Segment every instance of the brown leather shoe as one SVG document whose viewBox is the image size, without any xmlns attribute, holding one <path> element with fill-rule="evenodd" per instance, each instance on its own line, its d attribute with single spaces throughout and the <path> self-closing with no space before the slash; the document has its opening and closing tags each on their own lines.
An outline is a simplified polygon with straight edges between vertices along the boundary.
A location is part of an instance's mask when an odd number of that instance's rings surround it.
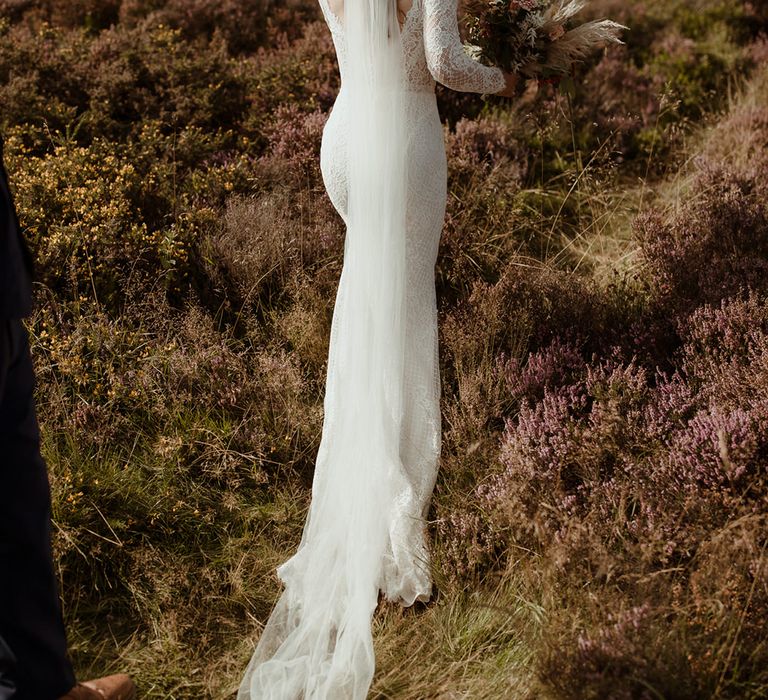
<svg viewBox="0 0 768 700">
<path fill-rule="evenodd" d="M 116 674 L 79 683 L 59 700 L 136 700 L 136 688 L 130 677 L 125 674 Z"/>
</svg>

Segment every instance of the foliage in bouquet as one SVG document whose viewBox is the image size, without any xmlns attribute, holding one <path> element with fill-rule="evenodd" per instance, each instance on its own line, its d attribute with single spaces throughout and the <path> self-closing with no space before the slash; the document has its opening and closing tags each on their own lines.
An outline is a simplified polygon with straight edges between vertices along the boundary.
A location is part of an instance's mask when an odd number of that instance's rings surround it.
<svg viewBox="0 0 768 700">
<path fill-rule="evenodd" d="M 573 63 L 582 60 L 594 51 L 610 43 L 623 43 L 619 38 L 619 30 L 629 28 L 610 20 L 599 20 L 578 24 L 574 18 L 587 5 L 587 0 L 466 0 L 467 14 L 465 20 L 468 30 L 467 51 L 472 57 L 540 81 L 557 81 L 570 74 Z"/>
</svg>

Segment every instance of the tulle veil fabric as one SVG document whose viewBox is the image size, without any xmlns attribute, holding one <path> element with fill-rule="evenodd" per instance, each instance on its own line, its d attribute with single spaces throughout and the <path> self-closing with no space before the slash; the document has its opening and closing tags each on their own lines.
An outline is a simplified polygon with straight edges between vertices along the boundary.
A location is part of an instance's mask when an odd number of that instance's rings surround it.
<svg viewBox="0 0 768 700">
<path fill-rule="evenodd" d="M 315 469 L 310 506 L 298 551 L 276 570 L 284 588 L 263 630 L 239 688 L 238 700 L 363 700 L 367 695 L 375 669 L 371 623 L 388 554 L 388 534 L 396 500 L 410 489 L 400 457 L 399 446 L 404 391 L 406 183 L 405 72 L 395 0 L 345 0 L 344 21 L 348 69 L 344 79 L 350 117 L 347 137 L 348 207 L 344 260 L 334 312 L 324 404 L 325 416 Z"/>
</svg>

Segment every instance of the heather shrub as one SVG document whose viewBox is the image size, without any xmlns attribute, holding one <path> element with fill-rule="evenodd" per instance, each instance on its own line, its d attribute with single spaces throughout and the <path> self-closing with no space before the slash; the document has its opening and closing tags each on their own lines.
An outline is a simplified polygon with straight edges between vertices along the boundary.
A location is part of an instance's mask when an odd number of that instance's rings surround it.
<svg viewBox="0 0 768 700">
<path fill-rule="evenodd" d="M 577 124 L 588 124 L 598 127 L 598 134 L 610 135 L 612 153 L 621 162 L 635 158 L 644 147 L 643 140 L 646 134 L 656 127 L 660 113 L 663 83 L 658 77 L 640 68 L 632 61 L 627 47 L 618 46 L 606 50 L 601 60 L 584 78 L 584 91 L 579 97 L 575 120 Z"/>
<path fill-rule="evenodd" d="M 6 106 L 2 119 L 6 126 L 25 122 L 39 126 L 44 121 L 50 131 L 67 132 L 77 120 L 77 141 L 84 143 L 96 134 L 103 138 L 123 138 L 140 129 L 143 120 L 159 120 L 167 130 L 197 126 L 207 129 L 236 126 L 243 117 L 247 106 L 245 80 L 234 61 L 228 57 L 223 42 L 213 41 L 205 50 L 183 41 L 178 31 L 162 25 L 141 26 L 133 29 L 113 28 L 102 32 L 92 39 L 80 31 L 47 26 L 38 32 L 23 25 L 14 25 L 0 51 L 0 75 L 6 74 L 10 80 L 3 81 Z M 39 150 L 47 147 L 49 139 L 40 131 L 34 143 Z"/>
<path fill-rule="evenodd" d="M 478 496 L 486 513 L 500 506 L 502 520 L 511 517 L 520 522 L 520 537 L 529 536 L 535 527 L 535 539 L 527 545 L 551 546 L 569 527 L 574 516 L 587 517 L 595 507 L 603 516 L 611 512 L 621 479 L 631 476 L 633 490 L 646 491 L 643 508 L 628 523 L 634 533 L 655 538 L 665 529 L 670 538 L 700 537 L 719 519 L 726 520 L 734 507 L 744 507 L 751 492 L 758 493 L 765 481 L 765 452 L 768 442 L 765 417 L 766 404 L 761 398 L 745 401 L 748 396 L 761 396 L 766 378 L 764 363 L 766 332 L 757 321 L 764 313 L 765 299 L 752 296 L 747 300 L 730 302 L 718 310 L 705 306 L 691 318 L 681 356 L 680 374 L 653 376 L 644 367 L 610 360 L 586 367 L 574 349 L 556 345 L 529 358 L 533 373 L 545 363 L 544 386 L 536 382 L 536 393 L 528 394 L 505 424 L 499 461 L 505 470 L 478 486 Z M 679 523 L 679 509 L 708 514 L 706 521 Z M 520 394 L 525 377 L 518 369 L 513 387 Z M 540 508 L 544 493 L 555 508 Z M 659 488 L 664 494 L 663 503 L 650 497 Z M 561 360 L 557 373 L 553 373 L 551 357 Z M 691 552 L 691 543 L 680 550 Z M 754 319 L 747 328 L 746 318 Z"/>
<path fill-rule="evenodd" d="M 279 106 L 274 113 L 273 121 L 264 130 L 264 135 L 269 143 L 268 155 L 286 165 L 298 184 L 303 185 L 308 183 L 317 186 L 322 181 L 319 164 L 321 137 L 328 115 L 319 109 L 307 114 L 294 104 Z"/>
<path fill-rule="evenodd" d="M 526 245 L 521 236 L 507 234 L 507 230 L 514 218 L 518 207 L 516 198 L 527 172 L 527 152 L 524 146 L 517 144 L 514 129 L 501 121 L 487 118 L 474 120 L 461 118 L 454 131 L 445 129 L 449 190 L 457 194 L 446 203 L 446 222 L 441 237 L 437 272 L 438 286 L 445 297 L 455 299 L 457 294 L 469 292 L 465 281 L 480 273 L 481 278 L 492 279 L 510 258 Z"/>
<path fill-rule="evenodd" d="M 23 19 L 27 20 L 42 21 L 56 26 L 75 27 L 82 27 L 90 29 L 99 29 L 108 27 L 118 21 L 121 0 L 72 0 L 66 3 L 59 0 L 1 0 L 0 7 L 2 14 L 17 22 Z"/>
<path fill-rule="evenodd" d="M 703 148 L 704 159 L 713 163 L 724 162 L 733 163 L 731 167 L 750 183 L 756 198 L 763 200 L 768 192 L 768 178 L 765 174 L 768 170 L 768 159 L 764 145 L 768 136 L 768 108 L 763 104 L 766 92 L 766 81 L 763 77 L 755 82 L 747 100 L 737 106 L 722 120 L 713 129 Z"/>
<path fill-rule="evenodd" d="M 509 357 L 518 358 L 538 349 L 554 336 L 564 337 L 578 335 L 578 329 L 599 322 L 598 309 L 590 303 L 589 290 L 578 280 L 568 279 L 568 275 L 542 270 L 536 275 L 510 267 L 496 284 L 475 281 L 471 294 L 445 319 L 442 327 L 443 343 L 451 358 L 451 367 L 471 368 L 486 360 L 495 361 L 502 353 Z M 573 302 L 573 307 L 563 301 L 563 294 Z M 574 319 L 574 306 L 579 317 Z M 580 299 L 584 303 L 578 308 Z"/>
<path fill-rule="evenodd" d="M 125 0 L 121 3 L 120 16 L 123 21 L 136 21 L 146 17 L 157 23 L 165 23 L 178 29 L 189 39 L 205 38 L 210 39 L 215 35 L 222 37 L 231 51 L 238 52 L 255 49 L 266 41 L 268 23 L 267 19 L 275 10 L 274 3 L 269 0 L 253 0 L 249 2 L 197 0 L 185 1 L 156 2 L 143 0 Z M 291 9 L 295 10 L 300 3 L 294 3 Z"/>
<path fill-rule="evenodd" d="M 498 438 L 510 416 L 524 413 L 538 398 L 569 380 L 583 377 L 587 369 L 587 357 L 609 337 L 603 330 L 612 313 L 593 290 L 568 274 L 542 270 L 536 275 L 529 269 L 511 266 L 497 284 L 476 283 L 469 298 L 457 306 L 440 327 L 444 360 L 441 372 L 445 400 L 443 440 L 443 480 L 438 486 L 438 531 L 441 535 L 441 549 L 449 559 L 446 567 L 458 577 L 481 576 L 503 567 L 509 540 L 496 534 L 497 522 L 485 501 L 466 499 L 466 493 L 479 487 L 498 458 Z M 457 493 L 466 507 L 455 507 Z"/>
<path fill-rule="evenodd" d="M 285 190 L 276 189 L 245 198 L 229 200 L 222 224 L 216 227 L 203 244 L 207 276 L 215 281 L 220 293 L 224 294 L 230 308 L 240 314 L 251 310 L 268 317 L 271 310 L 284 309 L 295 295 L 308 271 L 317 268 L 329 258 L 341 262 L 343 225 L 328 201 L 320 206 L 310 193 L 299 198 Z M 333 279 L 324 279 L 323 271 L 315 271 L 316 285 L 325 295 L 333 284 Z M 304 216 L 305 210 L 312 211 L 314 217 L 310 226 Z M 336 274 L 338 266 L 333 266 L 329 274 Z M 262 160 L 259 167 L 269 167 Z"/>
<path fill-rule="evenodd" d="M 1 0 L 0 8 L 13 22 L 46 23 L 63 28 L 83 28 L 93 33 L 117 24 L 130 27 L 148 18 L 155 24 L 163 23 L 180 30 L 187 39 L 211 39 L 215 34 L 225 40 L 230 50 L 236 53 L 254 50 L 272 41 L 282 33 L 294 39 L 300 35 L 300 27 L 306 21 L 319 18 L 320 11 L 316 4 L 301 0 L 278 4 L 270 0 L 215 2 L 208 0 L 110 0 L 106 1 L 88 0 Z"/>
<path fill-rule="evenodd" d="M 650 700 L 663 692 L 665 697 L 706 697 L 713 689 L 703 677 L 697 676 L 690 659 L 685 657 L 683 640 L 670 632 L 664 612 L 655 608 L 647 602 L 637 605 L 628 605 L 608 614 L 605 620 L 586 633 L 563 629 L 562 633 L 568 640 L 568 644 L 547 650 L 541 674 L 542 679 L 563 698 L 611 698 L 617 700 Z"/>
<path fill-rule="evenodd" d="M 474 119 L 461 118 L 453 130 L 449 130 L 446 136 L 447 159 L 451 167 L 452 183 L 456 188 L 466 186 L 467 179 L 479 175 L 486 176 L 495 169 L 512 161 L 521 169 L 521 178 L 525 173 L 524 156 L 512 130 L 498 120 L 486 117 Z"/>
<path fill-rule="evenodd" d="M 671 85 L 673 98 L 679 101 L 678 109 L 681 116 L 694 119 L 701 116 L 702 106 L 716 100 L 724 87 L 727 76 L 738 68 L 736 64 L 728 66 L 727 58 L 707 50 L 689 36 L 672 33 L 663 37 L 658 46 L 653 48 L 654 54 L 649 64 L 650 70 L 658 75 L 660 79 Z"/>
<path fill-rule="evenodd" d="M 542 399 L 547 389 L 570 383 L 583 375 L 588 366 L 578 342 L 565 341 L 558 335 L 540 349 L 527 354 L 523 362 L 517 357 L 501 358 L 507 395 L 514 401 L 519 401 L 523 404 Z"/>
<path fill-rule="evenodd" d="M 765 350 L 765 341 L 768 336 L 768 310 L 761 295 L 750 289 L 746 294 L 721 301 L 717 306 L 709 305 L 702 306 L 685 319 L 678 322 L 678 331 L 684 343 L 679 353 L 680 362 L 689 383 L 699 391 L 717 391 L 704 398 L 715 399 L 722 405 L 735 408 L 740 395 L 729 396 L 730 391 L 738 392 L 746 390 L 751 386 L 756 392 L 762 379 L 759 370 Z"/>
<path fill-rule="evenodd" d="M 700 165 L 698 176 L 692 188 L 694 195 L 669 224 L 658 212 L 649 212 L 638 218 L 635 230 L 648 266 L 650 284 L 656 303 L 668 313 L 685 313 L 703 302 L 715 303 L 736 293 L 744 286 L 764 290 L 768 265 L 768 221 L 763 200 L 756 195 L 754 179 L 704 161 Z"/>
<path fill-rule="evenodd" d="M 12 125 L 27 123 L 38 126 L 43 123 L 48 124 L 51 130 L 63 130 L 65 125 L 72 124 L 78 114 L 78 108 L 84 109 L 85 97 L 83 93 L 81 75 L 87 63 L 88 40 L 83 33 L 68 34 L 65 42 L 62 31 L 46 26 L 38 32 L 27 26 L 0 22 L 0 95 L 4 107 L 0 120 L 4 129 Z M 33 140 L 41 148 L 48 143 L 43 133 Z M 66 43 L 66 50 L 61 50 L 60 43 Z M 26 139 L 34 138 L 33 134 L 28 134 Z"/>
<path fill-rule="evenodd" d="M 239 66 L 229 57 L 224 42 L 215 39 L 209 44 L 197 45 L 184 42 L 179 31 L 160 24 L 147 24 L 128 31 L 119 29 L 102 32 L 90 47 L 91 55 L 89 63 L 95 70 L 85 78 L 90 89 L 88 109 L 93 112 L 97 105 L 107 113 L 103 116 L 117 126 L 125 126 L 127 122 L 155 119 L 174 129 L 196 126 L 211 130 L 236 127 L 247 108 L 246 96 L 247 82 Z"/>
<path fill-rule="evenodd" d="M 237 54 L 252 52 L 262 47 L 272 47 L 282 36 L 292 41 L 302 37 L 304 24 L 321 18 L 320 6 L 307 0 L 290 0 L 283 2 L 268 0 L 213 2 L 209 0 L 173 0 L 161 2 L 154 0 L 123 0 L 121 8 L 121 19 L 129 23 L 148 16 L 154 22 L 163 22 L 180 29 L 188 39 L 209 38 L 218 35 L 225 40 L 230 51 Z"/>
<path fill-rule="evenodd" d="M 323 21 L 316 21 L 304 25 L 301 37 L 293 41 L 282 35 L 269 50 L 261 49 L 248 59 L 246 66 L 251 84 L 249 95 L 250 107 L 246 127 L 256 132 L 272 120 L 272 116 L 283 104 L 307 113 L 319 108 L 327 111 L 333 103 L 339 88 L 339 75 L 330 33 Z"/>
</svg>

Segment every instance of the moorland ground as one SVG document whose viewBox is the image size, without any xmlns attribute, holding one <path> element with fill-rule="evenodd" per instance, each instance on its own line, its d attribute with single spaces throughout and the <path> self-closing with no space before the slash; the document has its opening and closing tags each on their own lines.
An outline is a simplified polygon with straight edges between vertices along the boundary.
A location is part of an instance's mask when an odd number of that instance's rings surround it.
<svg viewBox="0 0 768 700">
<path fill-rule="evenodd" d="M 383 603 L 374 620 L 377 667 L 372 698 L 759 698 L 768 692 L 767 586 L 768 450 L 768 5 L 765 1 L 595 0 L 589 12 L 630 25 L 625 46 L 612 47 L 579 68 L 575 93 L 542 91 L 524 104 L 437 88 L 449 162 L 449 198 L 437 269 L 444 448 L 429 522 L 436 595 L 428 605 L 406 609 Z M 53 492 L 55 553 L 74 661 L 82 677 L 128 669 L 146 698 L 231 698 L 280 587 L 274 571 L 300 541 L 322 421 L 323 383 L 333 300 L 342 262 L 344 226 L 328 200 L 319 171 L 319 137 L 339 85 L 331 37 L 313 0 L 0 0 L 0 126 L 21 220 L 37 258 L 36 311 L 29 324 L 38 379 L 38 410 Z"/>
</svg>

